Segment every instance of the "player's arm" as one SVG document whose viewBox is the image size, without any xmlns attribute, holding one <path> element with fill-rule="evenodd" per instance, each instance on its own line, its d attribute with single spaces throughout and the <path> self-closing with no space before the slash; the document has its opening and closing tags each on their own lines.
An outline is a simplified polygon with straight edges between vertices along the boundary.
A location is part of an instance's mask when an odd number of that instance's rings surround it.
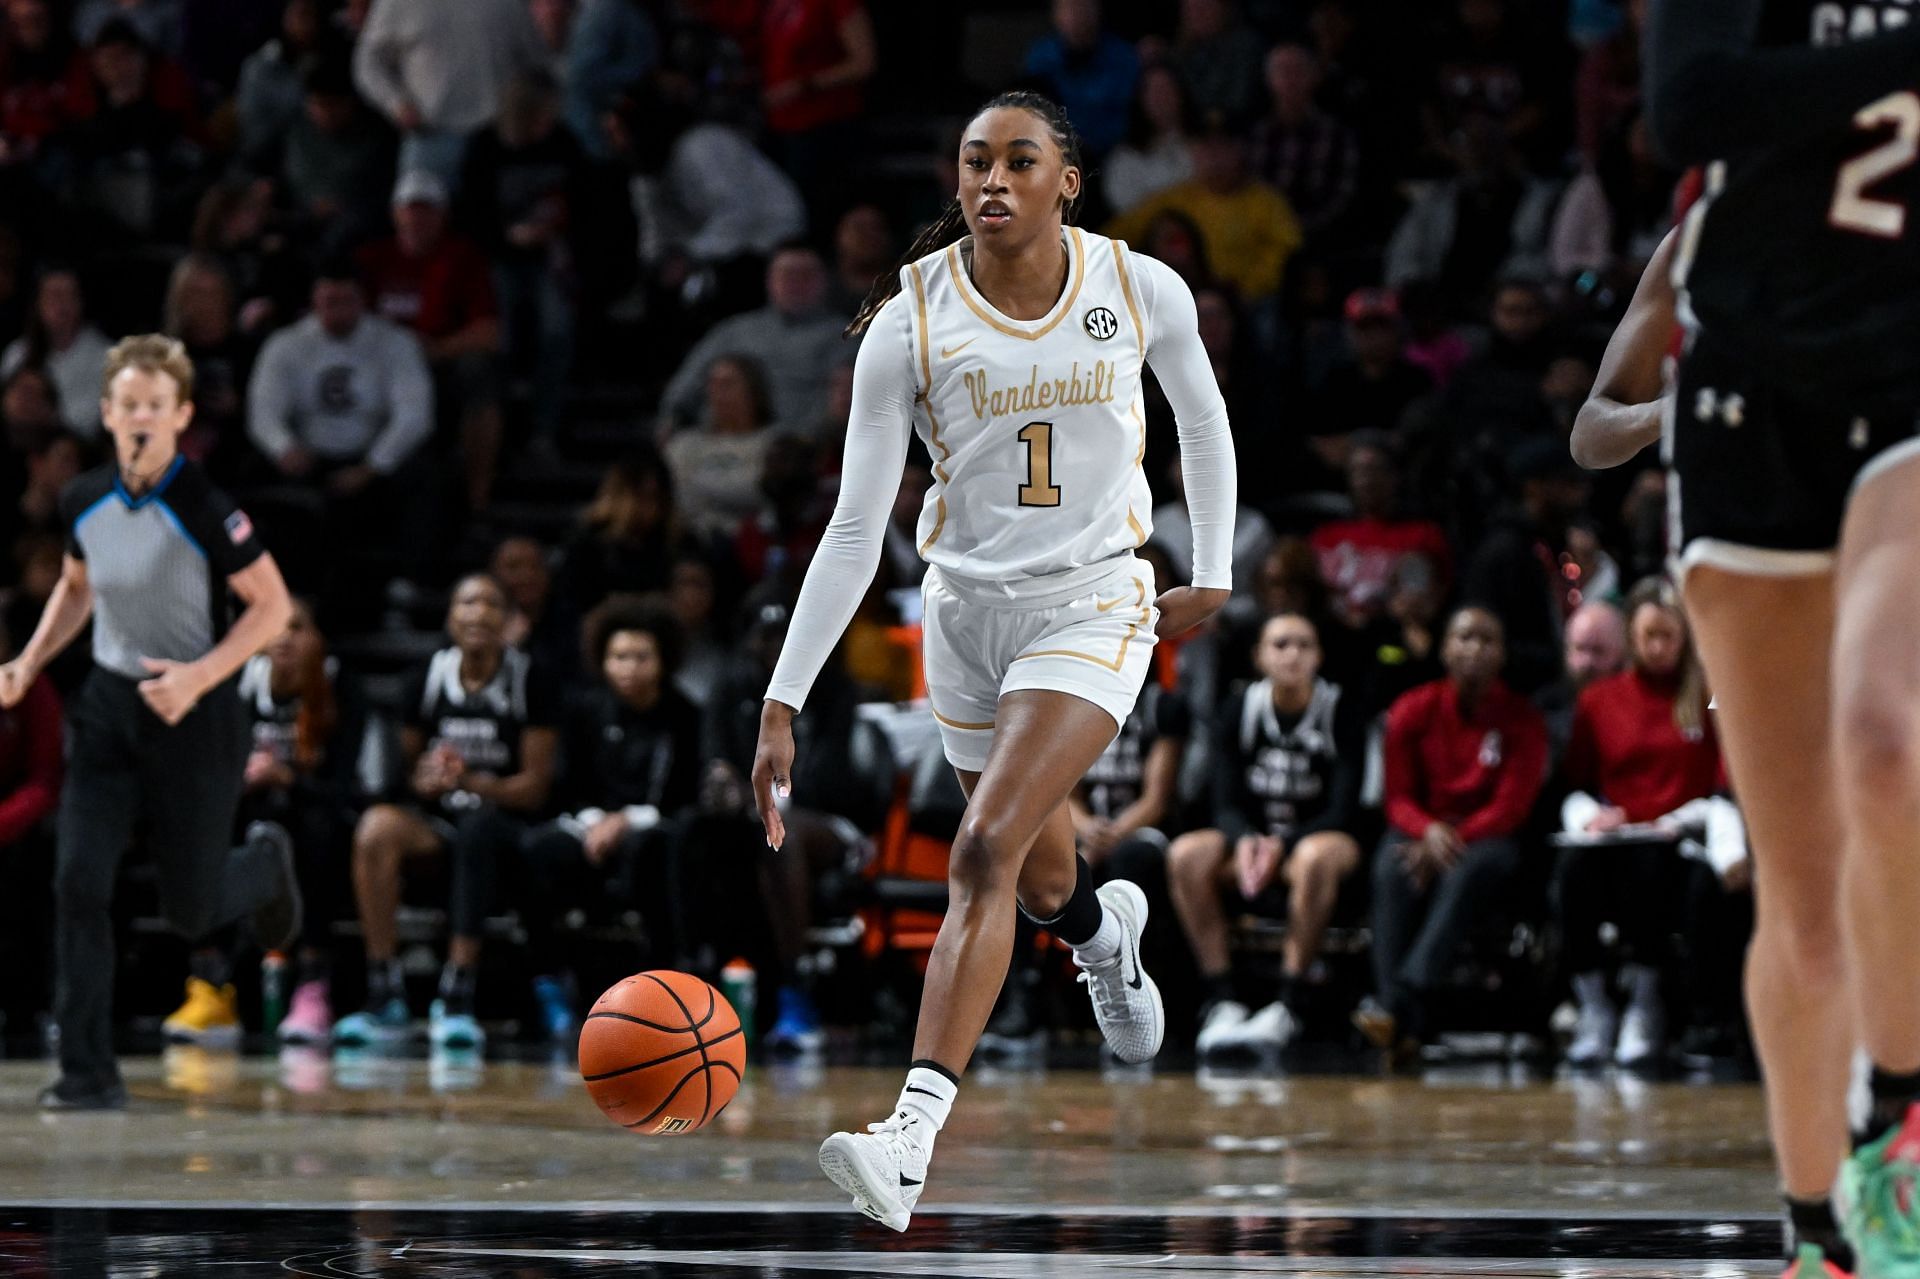
<svg viewBox="0 0 1920 1279">
<path fill-rule="evenodd" d="M 1681 165 L 1708 162 L 1850 121 L 1856 111 L 1879 98 L 1920 84 L 1920 23 L 1863 41 L 1832 47 L 1753 48 L 1765 0 L 1654 0 L 1647 21 L 1645 46 L 1648 122 L 1656 143 L 1670 161 Z"/>
<path fill-rule="evenodd" d="M 528 726 L 522 729 L 520 740 L 521 769 L 505 777 L 480 773 L 468 774 L 462 780 L 462 787 L 508 811 L 533 814 L 546 805 L 556 771 L 558 733 L 553 728 Z"/>
<path fill-rule="evenodd" d="M 1184 741 L 1163 737 L 1154 742 L 1144 763 L 1141 792 L 1138 798 L 1115 816 L 1113 823 L 1116 840 L 1127 836 L 1144 827 L 1157 827 L 1169 811 L 1175 792 Z"/>
<path fill-rule="evenodd" d="M 865 596 L 878 566 L 885 532 L 905 464 L 917 386 L 906 300 L 896 296 L 876 317 L 856 357 L 851 408 L 836 507 L 808 568 L 764 702 L 752 779 L 755 802 L 774 847 L 784 838 L 784 825 L 775 806 L 775 792 L 787 796 L 793 749 L 790 723 Z"/>
<path fill-rule="evenodd" d="M 1197 314 L 1191 291 L 1172 269 L 1155 260 L 1129 253 L 1131 276 L 1147 311 L 1146 359 L 1174 411 L 1193 540 L 1193 585 L 1164 591 L 1156 602 L 1162 613 L 1159 634 L 1170 636 L 1204 621 L 1225 604 L 1231 590 L 1232 541 L 1237 512 L 1237 472 L 1226 407 L 1198 332 Z"/>
<path fill-rule="evenodd" d="M 1671 278 L 1673 256 L 1680 231 L 1676 228 L 1663 239 L 1641 278 L 1627 310 L 1606 347 L 1592 392 L 1577 414 L 1571 437 L 1571 454 L 1581 466 L 1599 470 L 1623 464 L 1660 437 L 1662 426 L 1663 365 L 1675 326 L 1675 293 Z"/>
</svg>

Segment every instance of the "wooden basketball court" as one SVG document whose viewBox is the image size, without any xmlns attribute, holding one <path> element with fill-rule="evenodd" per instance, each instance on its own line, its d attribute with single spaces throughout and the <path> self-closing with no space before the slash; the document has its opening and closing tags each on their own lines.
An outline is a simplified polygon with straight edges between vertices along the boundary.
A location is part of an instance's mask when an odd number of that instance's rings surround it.
<svg viewBox="0 0 1920 1279">
<path fill-rule="evenodd" d="M 1177 1069 L 971 1072 L 910 1232 L 898 1236 L 851 1213 L 813 1163 L 822 1136 L 881 1117 L 899 1088 L 899 1068 L 754 1066 L 736 1102 L 705 1132 L 682 1138 L 636 1138 L 600 1117 L 568 1061 L 488 1063 L 294 1055 L 251 1059 L 179 1049 L 128 1063 L 134 1103 L 125 1114 L 42 1117 L 32 1103 L 50 1071 L 41 1061 L 0 1063 L 0 1274 L 28 1276 L 684 1276 L 1084 1276 L 1107 1275 L 1738 1276 L 1776 1273 L 1780 1236 L 1759 1094 L 1751 1085 L 1652 1083 L 1625 1076 L 1542 1079 L 1505 1064 L 1435 1072 L 1421 1078 L 1219 1075 Z"/>
</svg>

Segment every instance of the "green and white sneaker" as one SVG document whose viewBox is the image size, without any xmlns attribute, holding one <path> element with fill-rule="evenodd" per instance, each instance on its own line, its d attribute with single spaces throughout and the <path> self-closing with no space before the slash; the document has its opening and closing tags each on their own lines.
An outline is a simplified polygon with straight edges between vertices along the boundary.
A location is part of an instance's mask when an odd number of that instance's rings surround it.
<svg viewBox="0 0 1920 1279">
<path fill-rule="evenodd" d="M 1920 1279 L 1920 1103 L 1909 1107 L 1905 1120 L 1877 1140 L 1857 1149 L 1842 1167 L 1836 1199 L 1846 1236 L 1856 1252 L 1857 1273 L 1865 1279 Z"/>
</svg>

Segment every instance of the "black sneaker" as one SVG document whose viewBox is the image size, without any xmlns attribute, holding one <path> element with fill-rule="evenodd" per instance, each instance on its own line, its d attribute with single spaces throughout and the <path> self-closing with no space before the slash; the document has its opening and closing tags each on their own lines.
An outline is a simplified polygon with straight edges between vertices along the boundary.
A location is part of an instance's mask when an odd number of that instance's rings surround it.
<svg viewBox="0 0 1920 1279">
<path fill-rule="evenodd" d="M 128 1097 L 124 1084 L 117 1076 L 107 1080 L 93 1080 L 63 1074 L 55 1083 L 42 1090 L 38 1099 L 39 1106 L 46 1111 L 118 1111 L 126 1108 Z"/>
<path fill-rule="evenodd" d="M 249 825 L 246 832 L 247 845 L 268 849 L 277 859 L 281 881 L 279 894 L 254 910 L 251 925 L 255 939 L 264 950 L 287 950 L 297 940 L 302 924 L 303 904 L 295 870 L 292 840 L 285 828 L 275 822 L 258 821 Z"/>
<path fill-rule="evenodd" d="M 977 1050 L 984 1060 L 1013 1060 L 1045 1050 L 1046 1033 L 1035 1018 L 1033 1005 L 1035 994 L 1027 974 L 1017 971 L 1008 979 L 998 1006 L 978 1042 Z"/>
</svg>

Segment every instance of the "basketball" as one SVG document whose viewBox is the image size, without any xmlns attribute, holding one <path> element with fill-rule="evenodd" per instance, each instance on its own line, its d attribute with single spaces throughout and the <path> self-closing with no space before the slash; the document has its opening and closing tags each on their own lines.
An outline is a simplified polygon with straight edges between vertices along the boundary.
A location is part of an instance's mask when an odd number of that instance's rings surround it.
<svg viewBox="0 0 1920 1279">
<path fill-rule="evenodd" d="M 642 971 L 615 984 L 600 997 L 583 1021 L 578 1047 L 578 1064 L 587 1089 L 602 1111 L 615 1123 L 633 1132 L 654 1135 L 697 1131 L 721 1112 L 737 1092 L 745 1065 L 745 1041 L 736 1011 L 714 987 L 697 977 L 675 970 Z"/>
</svg>

